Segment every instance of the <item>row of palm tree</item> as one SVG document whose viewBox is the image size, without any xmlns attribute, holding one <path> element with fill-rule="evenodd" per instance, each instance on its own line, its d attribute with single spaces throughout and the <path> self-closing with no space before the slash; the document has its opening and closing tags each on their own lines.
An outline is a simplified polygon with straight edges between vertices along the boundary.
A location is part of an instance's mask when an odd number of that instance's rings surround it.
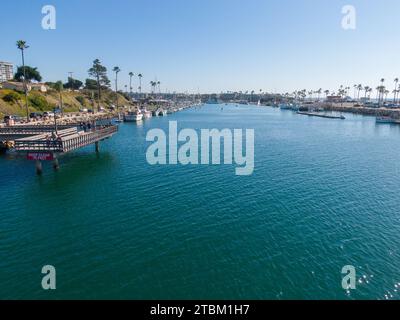
<svg viewBox="0 0 400 320">
<path fill-rule="evenodd" d="M 134 78 L 134 73 L 132 72 L 130 72 L 128 73 L 129 77 L 129 91 L 131 95 L 133 93 L 132 80 L 133 76 Z M 121 72 L 121 69 L 117 66 L 113 68 L 113 72 L 117 73 L 116 74 L 116 91 L 118 91 L 118 73 Z M 142 91 L 142 80 L 143 76 L 140 72 L 137 76 L 139 80 L 139 86 L 138 88 L 140 94 Z M 126 90 L 127 89 L 127 85 L 125 85 Z"/>
<path fill-rule="evenodd" d="M 154 94 L 156 91 L 157 85 L 158 87 L 158 92 L 160 95 L 161 91 L 161 86 L 160 88 L 161 82 L 159 81 L 150 81 L 151 88 L 151 92 Z"/>
<path fill-rule="evenodd" d="M 318 102 L 323 92 L 327 98 L 330 95 L 334 96 L 338 96 L 342 98 L 348 97 L 350 92 L 351 87 L 341 85 L 338 90 L 334 91 L 319 89 L 314 91 L 305 89 L 295 91 L 291 94 L 287 93 L 283 95 L 286 97 L 291 97 L 297 100 L 304 100 L 308 97 L 311 101 L 316 94 Z M 371 86 L 364 86 L 361 84 L 356 84 L 353 86 L 354 92 L 354 99 L 360 102 L 363 91 L 364 92 L 363 96 L 364 100 L 371 99 L 371 95 L 374 90 Z M 385 84 L 385 80 L 383 77 L 380 81 L 380 85 L 376 87 L 376 99 L 380 105 L 388 101 L 388 97 L 391 91 L 386 88 Z M 395 104 L 400 103 L 400 91 L 399 78 L 394 79 L 393 102 Z"/>
</svg>

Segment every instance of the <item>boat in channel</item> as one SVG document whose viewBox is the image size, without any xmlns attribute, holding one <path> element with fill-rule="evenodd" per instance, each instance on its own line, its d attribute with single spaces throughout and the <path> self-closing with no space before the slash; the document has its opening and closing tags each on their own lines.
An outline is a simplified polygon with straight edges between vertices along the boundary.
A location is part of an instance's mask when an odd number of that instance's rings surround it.
<svg viewBox="0 0 400 320">
<path fill-rule="evenodd" d="M 138 122 L 143 120 L 143 114 L 140 110 L 137 110 L 133 111 L 128 111 L 124 116 L 124 122 Z"/>
</svg>

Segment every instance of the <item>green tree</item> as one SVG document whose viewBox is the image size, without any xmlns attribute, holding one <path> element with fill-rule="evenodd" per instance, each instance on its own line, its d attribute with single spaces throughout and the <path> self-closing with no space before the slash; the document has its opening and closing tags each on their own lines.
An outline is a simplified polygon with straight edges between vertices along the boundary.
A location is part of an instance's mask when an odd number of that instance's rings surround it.
<svg viewBox="0 0 400 320">
<path fill-rule="evenodd" d="M 85 82 L 85 89 L 90 90 L 97 90 L 97 81 L 92 79 L 86 79 Z"/>
<path fill-rule="evenodd" d="M 65 89 L 78 90 L 82 87 L 83 83 L 82 81 L 75 79 L 69 78 L 67 83 L 66 83 L 63 85 Z"/>
<path fill-rule="evenodd" d="M 98 96 L 98 104 L 100 107 L 101 94 L 101 90 L 102 86 L 109 86 L 110 82 L 110 81 L 107 76 L 107 68 L 101 64 L 100 60 L 99 59 L 95 59 L 92 66 L 88 71 L 89 75 L 95 79 L 96 79 L 97 84 Z"/>
<path fill-rule="evenodd" d="M 17 71 L 14 77 L 16 81 L 23 82 L 24 76 L 27 82 L 32 82 L 30 81 L 34 80 L 38 82 L 42 81 L 42 78 L 37 68 L 28 66 L 21 66 L 17 68 Z M 25 68 L 25 72 L 24 70 Z"/>
</svg>

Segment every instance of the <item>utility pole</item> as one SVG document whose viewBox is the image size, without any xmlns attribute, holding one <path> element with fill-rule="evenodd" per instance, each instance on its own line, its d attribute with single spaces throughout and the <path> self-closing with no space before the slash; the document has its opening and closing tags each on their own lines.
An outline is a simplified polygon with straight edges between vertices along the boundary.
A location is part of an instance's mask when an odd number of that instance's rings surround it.
<svg viewBox="0 0 400 320">
<path fill-rule="evenodd" d="M 72 86 L 71 90 L 74 90 L 74 88 L 73 84 L 74 86 L 73 81 L 73 72 L 68 72 L 70 81 L 71 82 L 71 86 Z"/>
</svg>

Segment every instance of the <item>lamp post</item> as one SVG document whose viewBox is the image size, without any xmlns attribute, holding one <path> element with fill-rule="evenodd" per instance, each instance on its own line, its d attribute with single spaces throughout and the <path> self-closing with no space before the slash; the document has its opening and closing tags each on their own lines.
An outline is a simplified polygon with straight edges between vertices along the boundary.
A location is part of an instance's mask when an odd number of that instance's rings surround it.
<svg viewBox="0 0 400 320">
<path fill-rule="evenodd" d="M 55 131 L 56 135 L 58 135 L 57 120 L 57 116 L 56 116 L 58 108 L 55 107 L 53 110 L 54 116 L 54 121 Z"/>
</svg>

